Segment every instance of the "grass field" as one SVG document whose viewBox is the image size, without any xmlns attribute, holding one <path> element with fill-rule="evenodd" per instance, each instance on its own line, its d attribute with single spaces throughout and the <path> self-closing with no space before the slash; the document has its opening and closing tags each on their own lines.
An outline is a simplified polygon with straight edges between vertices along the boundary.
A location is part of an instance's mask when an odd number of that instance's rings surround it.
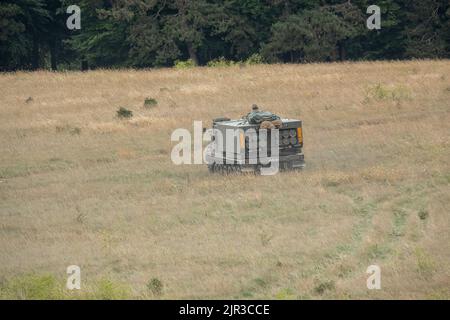
<svg viewBox="0 0 450 320">
<path fill-rule="evenodd" d="M 387 62 L 296 65 L 266 65 L 222 68 L 166 69 L 146 71 L 93 71 L 85 73 L 54 73 L 46 72 L 1 74 L 0 82 L 0 298 L 166 298 L 371 299 L 450 298 L 450 60 L 438 61 Z M 170 135 L 175 128 L 192 129 L 193 120 L 203 120 L 208 127 L 212 118 L 222 116 L 239 117 L 247 113 L 254 102 L 284 117 L 303 119 L 306 167 L 303 171 L 272 176 L 211 176 L 204 165 L 172 165 Z M 65 289 L 66 267 L 73 264 L 81 266 L 82 286 L 80 291 L 70 292 Z M 379 265 L 382 273 L 382 290 L 368 290 L 366 268 L 373 264 Z M 118 119 L 115 112 L 122 106 L 134 111 L 131 119 Z M 145 98 L 155 98 L 157 106 L 144 107 Z"/>
</svg>

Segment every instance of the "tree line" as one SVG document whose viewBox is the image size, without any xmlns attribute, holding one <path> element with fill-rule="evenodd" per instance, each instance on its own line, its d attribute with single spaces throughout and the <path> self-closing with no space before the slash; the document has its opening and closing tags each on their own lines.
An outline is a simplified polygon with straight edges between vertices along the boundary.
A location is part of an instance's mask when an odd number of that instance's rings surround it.
<svg viewBox="0 0 450 320">
<path fill-rule="evenodd" d="M 257 56 L 259 61 L 299 63 L 326 61 L 428 58 L 450 58 L 450 0 L 442 0 L 221 0 L 15 0 L 3 0 L 0 4 L 0 71 L 48 69 L 77 69 L 83 64 L 84 68 L 118 68 L 125 67 L 140 68 L 173 66 L 176 61 L 190 60 L 193 64 L 204 65 L 215 59 L 241 61 Z M 381 8 L 381 30 L 369 30 L 366 25 L 368 7 L 374 4 Z M 66 10 L 70 5 L 77 5 L 81 10 L 81 30 L 69 30 L 66 24 L 69 15 Z"/>
</svg>

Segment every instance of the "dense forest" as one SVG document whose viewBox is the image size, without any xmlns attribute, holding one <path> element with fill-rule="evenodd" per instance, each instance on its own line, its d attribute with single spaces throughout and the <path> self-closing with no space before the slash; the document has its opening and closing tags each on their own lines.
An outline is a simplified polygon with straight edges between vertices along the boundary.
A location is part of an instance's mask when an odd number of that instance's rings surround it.
<svg viewBox="0 0 450 320">
<path fill-rule="evenodd" d="M 323 61 L 429 58 L 450 58 L 450 0 L 296 0 L 121 0 L 2 0 L 0 4 L 0 67 L 1 71 L 48 69 L 57 70 L 87 68 L 117 68 L 126 67 L 139 68 L 173 66 L 176 61 L 189 61 L 193 64 L 204 65 L 213 60 L 245 61 L 286 62 L 297 63 Z M 381 30 L 369 30 L 365 24 L 368 17 L 367 8 L 374 4 L 381 8 Z M 69 30 L 65 22 L 72 15 L 66 11 L 70 5 L 77 5 L 81 10 L 81 29 Z"/>
</svg>

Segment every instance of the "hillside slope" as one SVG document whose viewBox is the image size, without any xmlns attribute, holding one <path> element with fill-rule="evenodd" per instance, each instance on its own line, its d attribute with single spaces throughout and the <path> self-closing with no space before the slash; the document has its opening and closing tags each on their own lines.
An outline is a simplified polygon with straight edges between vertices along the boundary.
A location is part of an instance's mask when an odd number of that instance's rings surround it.
<svg viewBox="0 0 450 320">
<path fill-rule="evenodd" d="M 147 298 L 394 298 L 450 298 L 450 139 L 450 61 L 417 61 L 298 65 L 267 65 L 243 67 L 140 71 L 94 71 L 86 73 L 20 73 L 0 75 L 0 272 L 3 297 L 36 297 L 36 291 L 29 290 L 46 279 L 53 279 L 38 290 L 44 297 L 60 297 L 51 290 L 64 287 L 67 266 L 74 264 L 82 267 L 82 293 L 60 292 L 61 297 L 95 294 L 96 290 L 113 291 L 112 297 L 133 296 Z M 171 148 L 170 135 L 175 128 L 192 129 L 192 120 L 202 120 L 210 126 L 210 119 L 220 116 L 239 117 L 248 112 L 252 102 L 285 117 L 303 119 L 307 168 L 299 173 L 283 173 L 270 177 L 240 176 L 212 176 L 200 165 L 174 166 L 170 159 Z M 367 266 L 378 264 L 382 272 L 382 290 L 366 289 Z M 134 111 L 133 119 L 123 120 L 116 119 L 116 110 L 122 106 Z M 146 108 L 142 105 L 148 96 L 157 100 L 157 106 Z"/>
</svg>

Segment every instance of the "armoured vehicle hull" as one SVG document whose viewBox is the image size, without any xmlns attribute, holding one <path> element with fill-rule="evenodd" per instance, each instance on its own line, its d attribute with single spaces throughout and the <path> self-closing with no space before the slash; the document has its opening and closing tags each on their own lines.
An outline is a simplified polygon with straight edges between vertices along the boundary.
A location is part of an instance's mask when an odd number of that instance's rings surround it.
<svg viewBox="0 0 450 320">
<path fill-rule="evenodd" d="M 224 118 L 213 120 L 212 142 L 208 147 L 206 153 L 206 159 L 210 172 L 228 173 L 241 172 L 258 172 L 264 167 L 270 167 L 277 161 L 277 167 L 281 170 L 290 170 L 301 169 L 305 166 L 304 155 L 302 151 L 303 143 L 302 123 L 300 120 L 286 119 L 281 119 L 281 125 L 276 129 L 261 129 L 259 124 L 251 124 L 244 120 L 232 120 Z"/>
</svg>

